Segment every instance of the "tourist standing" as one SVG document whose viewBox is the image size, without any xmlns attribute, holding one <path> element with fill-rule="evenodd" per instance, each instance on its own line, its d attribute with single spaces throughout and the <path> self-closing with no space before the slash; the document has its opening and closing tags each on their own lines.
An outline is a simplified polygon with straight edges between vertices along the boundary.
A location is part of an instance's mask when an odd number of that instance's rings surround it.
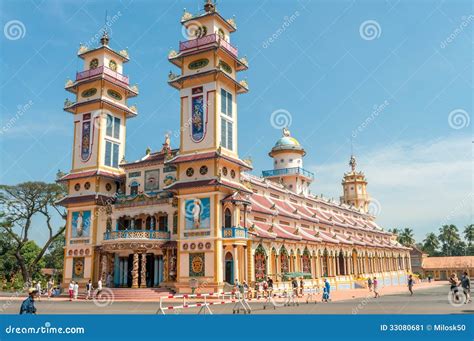
<svg viewBox="0 0 474 341">
<path fill-rule="evenodd" d="M 74 292 L 74 283 L 75 285 L 74 281 L 71 281 L 69 285 L 68 289 L 70 300 L 71 301 L 72 301 Z"/>
<path fill-rule="evenodd" d="M 47 295 L 48 299 L 50 299 L 52 295 L 52 292 L 54 285 L 53 279 L 50 277 L 48 282 L 47 283 Z"/>
<path fill-rule="evenodd" d="M 428 275 L 428 282 L 431 283 L 431 275 Z"/>
<path fill-rule="evenodd" d="M 367 282 L 369 290 L 370 293 L 372 291 L 372 287 L 373 283 L 371 278 L 369 277 Z"/>
<path fill-rule="evenodd" d="M 291 283 L 292 283 L 293 294 L 296 296 L 298 296 L 298 283 L 296 279 L 297 278 L 293 278 Z"/>
<path fill-rule="evenodd" d="M 410 294 L 410 296 L 413 296 L 413 287 L 414 283 L 413 276 L 411 275 L 409 275 L 408 282 L 408 287 Z"/>
<path fill-rule="evenodd" d="M 73 292 L 74 300 L 77 300 L 78 296 L 79 289 L 79 285 L 78 282 L 75 282 L 73 289 Z"/>
<path fill-rule="evenodd" d="M 463 289 L 463 292 L 465 296 L 465 304 L 471 302 L 470 295 L 470 279 L 467 272 L 464 272 L 462 277 L 461 280 L 461 285 Z"/>
<path fill-rule="evenodd" d="M 450 289 L 450 290 L 452 294 L 455 301 L 459 300 L 458 295 L 458 288 L 459 284 L 460 284 L 456 274 L 454 273 L 449 277 Z"/>
<path fill-rule="evenodd" d="M 36 310 L 35 303 L 35 299 L 34 299 L 37 294 L 37 292 L 36 288 L 30 288 L 29 291 L 29 296 L 22 303 L 20 309 L 20 314 L 36 314 L 37 308 Z"/>
<path fill-rule="evenodd" d="M 268 276 L 267 280 L 269 295 L 270 296 L 272 295 L 273 289 L 273 280 L 269 277 Z"/>
<path fill-rule="evenodd" d="M 322 301 L 327 303 L 330 299 L 330 285 L 329 281 L 325 278 L 324 280 L 324 284 L 323 291 Z"/>
<path fill-rule="evenodd" d="M 93 288 L 92 286 L 92 282 L 90 279 L 86 285 L 86 290 L 87 294 L 86 296 L 86 300 L 88 300 L 92 298 L 92 292 Z"/>
<path fill-rule="evenodd" d="M 376 277 L 374 277 L 373 280 L 373 290 L 375 295 L 374 298 L 376 298 L 380 297 L 378 290 L 378 281 Z"/>
<path fill-rule="evenodd" d="M 303 295 L 304 291 L 304 282 L 302 277 L 300 280 L 300 295 Z"/>
<path fill-rule="evenodd" d="M 41 281 L 38 281 L 36 284 L 35 288 L 37 292 L 38 301 L 40 301 L 41 295 Z"/>
<path fill-rule="evenodd" d="M 103 289 L 102 282 L 101 278 L 100 277 L 97 284 L 97 288 L 96 297 L 100 297 L 101 293 Z"/>
</svg>

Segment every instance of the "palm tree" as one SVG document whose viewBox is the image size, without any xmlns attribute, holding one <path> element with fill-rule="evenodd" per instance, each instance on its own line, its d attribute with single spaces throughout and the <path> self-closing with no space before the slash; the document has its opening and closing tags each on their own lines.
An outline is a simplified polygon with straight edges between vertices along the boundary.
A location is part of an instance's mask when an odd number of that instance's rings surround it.
<svg viewBox="0 0 474 341">
<path fill-rule="evenodd" d="M 388 233 L 389 232 L 393 234 L 398 236 L 400 232 L 401 231 L 397 228 L 392 228 L 394 229 L 388 229 Z"/>
<path fill-rule="evenodd" d="M 399 233 L 398 237 L 398 241 L 403 245 L 406 246 L 410 246 L 414 244 L 415 242 L 413 231 L 411 228 L 405 228 Z"/>
<path fill-rule="evenodd" d="M 452 224 L 450 225 L 443 225 L 439 231 L 440 233 L 438 237 L 442 244 L 442 250 L 445 256 L 452 256 L 453 252 L 457 246 L 461 241 L 457 227 Z"/>
<path fill-rule="evenodd" d="M 427 252 L 430 256 L 433 256 L 438 248 L 440 244 L 438 238 L 435 233 L 430 232 L 426 236 L 426 237 L 423 242 L 423 251 Z"/>
</svg>

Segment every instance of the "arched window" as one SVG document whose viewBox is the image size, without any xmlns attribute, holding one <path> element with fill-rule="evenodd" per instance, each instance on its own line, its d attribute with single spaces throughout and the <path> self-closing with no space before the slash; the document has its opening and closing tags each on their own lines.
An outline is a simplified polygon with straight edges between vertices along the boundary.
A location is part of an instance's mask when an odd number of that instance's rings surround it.
<svg viewBox="0 0 474 341">
<path fill-rule="evenodd" d="M 256 281 L 261 281 L 265 279 L 267 274 L 266 271 L 266 254 L 264 249 L 260 244 L 256 249 L 254 258 L 255 270 L 255 277 Z"/>
<path fill-rule="evenodd" d="M 153 216 L 148 216 L 146 220 L 146 229 L 149 230 L 155 230 L 156 224 L 156 218 Z"/>
<path fill-rule="evenodd" d="M 289 272 L 289 259 L 288 253 L 284 247 L 282 247 L 282 249 L 280 251 L 280 259 L 281 269 L 280 269 L 282 274 Z"/>
<path fill-rule="evenodd" d="M 135 181 L 130 184 L 130 195 L 137 195 L 138 193 L 139 184 Z"/>
<path fill-rule="evenodd" d="M 226 208 L 224 212 L 224 227 L 232 227 L 232 216 L 231 212 L 229 208 Z"/>
<path fill-rule="evenodd" d="M 302 256 L 302 271 L 305 273 L 311 273 L 311 256 L 309 251 L 306 247 L 305 249 Z"/>
<path fill-rule="evenodd" d="M 95 58 L 91 60 L 89 64 L 89 68 L 92 69 L 94 69 L 98 67 L 99 63 L 98 59 L 96 58 Z"/>
</svg>

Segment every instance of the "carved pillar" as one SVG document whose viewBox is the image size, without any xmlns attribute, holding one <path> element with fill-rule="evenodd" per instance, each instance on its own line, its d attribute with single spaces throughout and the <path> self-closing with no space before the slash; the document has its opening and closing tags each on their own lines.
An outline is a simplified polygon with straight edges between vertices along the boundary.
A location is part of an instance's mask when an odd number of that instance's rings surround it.
<svg viewBox="0 0 474 341">
<path fill-rule="evenodd" d="M 106 283 L 107 275 L 108 271 L 108 267 L 107 255 L 106 253 L 102 253 L 101 256 L 101 278 L 103 283 Z"/>
<path fill-rule="evenodd" d="M 138 272 L 139 262 L 139 254 L 136 252 L 134 252 L 133 257 L 132 277 L 132 288 L 137 288 L 139 287 L 138 282 L 139 276 Z"/>
<path fill-rule="evenodd" d="M 147 287 L 146 278 L 146 253 L 142 253 L 141 256 L 141 261 L 140 286 L 141 288 L 145 288 Z"/>
<path fill-rule="evenodd" d="M 242 278 L 239 278 L 239 270 L 238 253 L 238 249 L 236 245 L 233 245 L 233 254 L 234 260 L 233 258 L 234 265 L 233 263 L 234 269 L 234 281 L 237 280 L 239 280 L 239 282 L 242 282 Z"/>
<path fill-rule="evenodd" d="M 163 279 L 166 283 L 167 282 L 169 278 L 168 273 L 169 273 L 168 270 L 169 269 L 168 264 L 168 258 L 169 260 L 168 253 L 168 249 L 165 249 L 163 255 Z"/>
</svg>

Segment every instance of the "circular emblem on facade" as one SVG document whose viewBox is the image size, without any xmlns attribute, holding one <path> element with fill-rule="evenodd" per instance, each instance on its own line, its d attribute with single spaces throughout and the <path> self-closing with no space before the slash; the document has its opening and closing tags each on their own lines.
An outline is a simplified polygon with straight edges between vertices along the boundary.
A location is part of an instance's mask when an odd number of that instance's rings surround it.
<svg viewBox="0 0 474 341">
<path fill-rule="evenodd" d="M 118 92 L 114 90 L 110 89 L 108 91 L 107 89 L 107 94 L 114 99 L 119 101 L 122 100 L 122 95 Z"/>
<path fill-rule="evenodd" d="M 110 192 L 112 189 L 112 185 L 109 183 L 107 183 L 105 187 L 106 189 L 106 190 Z"/>
<path fill-rule="evenodd" d="M 84 90 L 81 94 L 81 96 L 85 98 L 93 96 L 97 93 L 97 89 L 95 88 L 92 88 Z"/>
<path fill-rule="evenodd" d="M 204 165 L 205 166 L 201 166 L 200 169 L 200 174 L 203 175 L 207 174 L 208 172 L 208 167 Z"/>
<path fill-rule="evenodd" d="M 82 256 L 84 254 L 84 250 L 82 248 L 79 252 L 80 255 Z"/>
<path fill-rule="evenodd" d="M 70 257 L 73 253 L 73 251 L 71 250 L 70 251 L 69 249 L 68 254 Z"/>
<path fill-rule="evenodd" d="M 89 249 L 86 249 L 85 252 L 86 255 L 89 255 L 90 251 Z"/>
<path fill-rule="evenodd" d="M 94 69 L 98 67 L 99 63 L 98 59 L 96 58 L 95 58 L 91 60 L 89 66 L 90 69 Z"/>
<path fill-rule="evenodd" d="M 86 182 L 84 185 L 84 188 L 87 190 L 89 190 L 91 185 L 90 186 L 90 182 Z"/>
<path fill-rule="evenodd" d="M 109 64 L 109 68 L 114 71 L 118 70 L 117 69 L 117 64 L 114 60 L 110 60 Z"/>
<path fill-rule="evenodd" d="M 204 246 L 205 245 L 201 242 L 199 243 L 198 244 L 198 249 L 202 250 Z"/>
<path fill-rule="evenodd" d="M 77 183 L 74 185 L 74 189 L 77 191 L 79 191 L 81 186 L 79 185 L 81 184 Z"/>
<path fill-rule="evenodd" d="M 194 169 L 190 167 L 190 169 L 189 167 L 186 171 L 186 175 L 189 177 L 190 177 L 194 175 Z"/>
<path fill-rule="evenodd" d="M 203 270 L 204 262 L 202 257 L 200 256 L 194 256 L 192 260 L 192 265 L 191 263 L 192 269 L 192 271 L 195 273 L 201 273 Z"/>
<path fill-rule="evenodd" d="M 78 250 L 76 250 L 78 249 L 74 250 L 74 255 L 78 255 Z"/>
<path fill-rule="evenodd" d="M 183 243 L 183 250 L 188 250 L 189 246 L 186 242 L 184 245 Z"/>
<path fill-rule="evenodd" d="M 228 172 L 227 168 L 225 167 L 223 167 L 222 172 L 224 176 L 227 176 Z"/>
<path fill-rule="evenodd" d="M 191 243 L 190 246 L 190 247 L 193 251 L 196 247 L 196 244 L 195 243 Z"/>
<path fill-rule="evenodd" d="M 231 177 L 234 179 L 236 175 L 235 170 L 231 170 Z"/>
<path fill-rule="evenodd" d="M 206 242 L 205 247 L 207 249 L 211 249 L 211 243 L 210 242 Z"/>
</svg>

